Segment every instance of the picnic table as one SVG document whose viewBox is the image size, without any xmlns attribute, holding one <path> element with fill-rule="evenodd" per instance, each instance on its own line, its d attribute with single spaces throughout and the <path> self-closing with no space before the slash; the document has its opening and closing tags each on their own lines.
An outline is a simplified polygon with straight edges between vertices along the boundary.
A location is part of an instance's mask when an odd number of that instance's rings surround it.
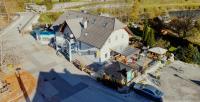
<svg viewBox="0 0 200 102">
<path fill-rule="evenodd" d="M 9 90 L 10 84 L 5 81 L 0 80 L 0 93 L 1 93 L 5 92 Z"/>
<path fill-rule="evenodd" d="M 75 59 L 76 60 L 72 61 L 75 66 L 82 71 L 83 71 L 89 74 L 90 76 L 91 74 L 91 73 L 95 72 L 93 71 L 94 69 L 88 66 L 82 64 L 79 60 Z"/>
</svg>

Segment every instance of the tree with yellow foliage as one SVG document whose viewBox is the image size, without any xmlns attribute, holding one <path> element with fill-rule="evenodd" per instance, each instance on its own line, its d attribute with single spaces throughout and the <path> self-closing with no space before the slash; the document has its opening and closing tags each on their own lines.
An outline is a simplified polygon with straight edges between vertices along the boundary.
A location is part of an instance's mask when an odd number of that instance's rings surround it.
<svg viewBox="0 0 200 102">
<path fill-rule="evenodd" d="M 132 8 L 131 16 L 132 20 L 138 20 L 139 18 L 140 4 L 140 0 L 135 0 Z"/>
</svg>

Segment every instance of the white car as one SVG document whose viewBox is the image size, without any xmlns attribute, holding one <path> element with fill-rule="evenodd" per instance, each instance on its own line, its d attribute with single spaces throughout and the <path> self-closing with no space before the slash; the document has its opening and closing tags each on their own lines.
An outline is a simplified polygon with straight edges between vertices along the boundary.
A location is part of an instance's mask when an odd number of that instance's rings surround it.
<svg viewBox="0 0 200 102">
<path fill-rule="evenodd" d="M 162 102 L 163 100 L 164 93 L 155 87 L 147 84 L 136 83 L 134 86 L 134 90 L 139 94 L 145 96 L 154 100 L 155 101 Z"/>
</svg>

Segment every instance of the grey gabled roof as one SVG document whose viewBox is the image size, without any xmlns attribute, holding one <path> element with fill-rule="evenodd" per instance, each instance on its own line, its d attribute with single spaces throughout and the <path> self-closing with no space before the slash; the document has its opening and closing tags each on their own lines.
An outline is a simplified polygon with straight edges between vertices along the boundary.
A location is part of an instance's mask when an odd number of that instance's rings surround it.
<svg viewBox="0 0 200 102">
<path fill-rule="evenodd" d="M 126 25 L 122 23 L 122 22 L 115 18 L 115 22 L 114 29 L 115 30 L 121 29 L 122 27 L 125 28 L 126 26 Z"/>
<path fill-rule="evenodd" d="M 73 19 L 67 19 L 66 22 L 68 26 L 69 26 L 71 31 L 77 39 L 78 38 L 81 36 L 81 26 L 79 22 L 77 21 L 82 21 L 82 19 L 80 18 L 77 18 Z"/>
<path fill-rule="evenodd" d="M 158 54 L 162 55 L 166 53 L 168 51 L 166 49 L 159 47 L 152 47 L 154 48 L 150 48 L 148 51 Z"/>
<path fill-rule="evenodd" d="M 112 32 L 119 29 L 125 28 L 126 26 L 121 22 L 115 18 L 101 16 L 93 15 L 81 12 L 69 11 L 66 12 L 58 18 L 58 20 L 54 22 L 51 28 L 55 28 L 55 26 L 59 26 L 61 24 L 66 21 L 66 22 L 76 38 L 77 39 L 80 41 L 84 42 L 97 48 L 101 48 L 104 44 Z M 83 24 L 80 24 L 87 20 L 87 28 L 85 29 L 83 28 Z M 82 19 L 82 21 L 79 20 Z"/>
</svg>

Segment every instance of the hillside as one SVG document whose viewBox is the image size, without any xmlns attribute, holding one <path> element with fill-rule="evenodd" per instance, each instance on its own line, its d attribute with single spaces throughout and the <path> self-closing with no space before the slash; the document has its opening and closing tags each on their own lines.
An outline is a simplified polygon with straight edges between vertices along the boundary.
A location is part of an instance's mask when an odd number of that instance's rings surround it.
<svg viewBox="0 0 200 102">
<path fill-rule="evenodd" d="M 24 11 L 24 2 L 25 4 L 26 0 L 5 0 L 5 3 L 7 10 L 8 13 L 12 13 L 17 12 Z"/>
<path fill-rule="evenodd" d="M 175 10 L 190 9 L 200 9 L 200 0 L 138 0 L 138 3 L 135 4 L 139 7 L 139 12 L 141 13 L 148 12 L 152 15 L 150 16 L 155 16 L 159 15 L 162 11 L 163 12 L 170 10 Z"/>
<path fill-rule="evenodd" d="M 170 9 L 171 8 L 178 8 L 186 6 L 188 7 L 189 5 L 191 8 L 194 7 L 200 8 L 197 6 L 200 6 L 200 0 L 141 0 L 141 2 L 142 6 L 140 7 L 146 8 L 150 8 L 154 7 L 154 8 L 158 7 L 162 8 L 166 8 L 166 7 Z"/>
</svg>

